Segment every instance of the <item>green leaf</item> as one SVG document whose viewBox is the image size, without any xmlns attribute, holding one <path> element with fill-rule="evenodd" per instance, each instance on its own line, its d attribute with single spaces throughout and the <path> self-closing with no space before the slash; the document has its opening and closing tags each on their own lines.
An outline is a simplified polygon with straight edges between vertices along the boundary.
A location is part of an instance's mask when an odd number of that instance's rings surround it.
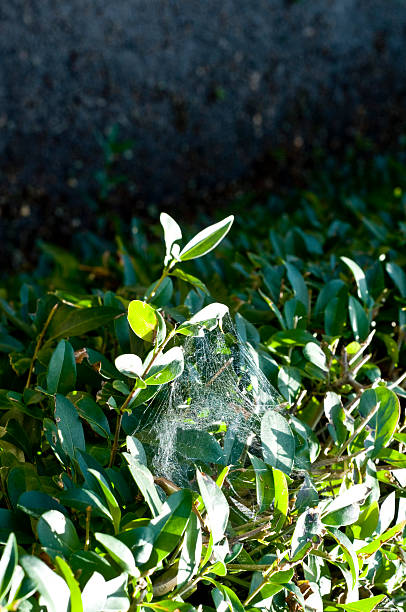
<svg viewBox="0 0 406 612">
<path fill-rule="evenodd" d="M 364 540 L 372 536 L 377 527 L 379 516 L 379 507 L 377 501 L 374 501 L 361 513 L 356 523 L 351 526 L 353 534 L 356 539 Z"/>
<path fill-rule="evenodd" d="M 129 548 L 121 541 L 115 537 L 104 533 L 96 532 L 95 535 L 96 540 L 102 544 L 102 545 L 108 552 L 112 558 L 123 571 L 136 578 L 140 577 L 140 573 L 135 564 L 134 556 Z"/>
<path fill-rule="evenodd" d="M 323 524 L 331 526 L 339 527 L 340 526 L 351 525 L 357 521 L 359 517 L 360 513 L 360 508 L 359 504 L 352 504 L 333 512 L 329 512 L 323 519 Z"/>
<path fill-rule="evenodd" d="M 180 586 L 187 583 L 197 573 L 201 559 L 202 549 L 202 534 L 199 521 L 196 515 L 192 511 L 185 532 L 184 539 L 179 559 L 177 579 L 177 585 Z"/>
<path fill-rule="evenodd" d="M 358 264 L 349 258 L 343 256 L 339 258 L 349 267 L 352 272 L 356 282 L 358 297 L 363 301 L 365 305 L 370 306 L 370 298 L 366 279 L 365 274 Z"/>
<path fill-rule="evenodd" d="M 182 374 L 184 367 L 184 359 L 182 347 L 173 347 L 164 353 L 162 351 L 154 361 L 147 374 L 145 374 L 145 382 L 148 386 L 165 384 L 175 379 Z"/>
<path fill-rule="evenodd" d="M 83 590 L 82 595 L 83 608 L 84 612 L 98 612 L 105 611 L 107 596 L 107 586 L 104 577 L 99 572 L 95 571 L 89 579 Z"/>
<path fill-rule="evenodd" d="M 54 351 L 49 363 L 47 375 L 47 391 L 52 394 L 58 393 L 65 394 L 74 389 L 76 382 L 76 362 L 73 348 L 70 343 L 64 340 L 61 340 Z"/>
<path fill-rule="evenodd" d="M 297 368 L 289 366 L 283 366 L 279 368 L 278 377 L 278 388 L 283 397 L 291 404 L 297 396 L 300 390 L 301 386 L 301 376 L 299 371 Z"/>
<path fill-rule="evenodd" d="M 141 463 L 134 457 L 127 453 L 122 453 L 128 463 L 129 469 L 132 476 L 140 491 L 151 510 L 153 516 L 158 516 L 162 507 L 162 503 L 158 495 L 154 482 L 153 476 L 146 466 Z"/>
<path fill-rule="evenodd" d="M 290 559 L 294 562 L 304 558 L 315 542 L 318 543 L 323 531 L 323 526 L 320 520 L 320 512 L 316 509 L 308 509 L 298 517 L 292 537 Z"/>
<path fill-rule="evenodd" d="M 119 530 L 121 518 L 121 510 L 119 505 L 111 490 L 109 483 L 106 480 L 101 473 L 94 469 L 89 468 L 88 471 L 90 473 L 95 477 L 99 484 L 102 490 L 108 506 L 111 515 L 113 519 L 114 532 L 117 534 Z"/>
<path fill-rule="evenodd" d="M 326 356 L 320 346 L 315 342 L 310 342 L 305 345 L 303 350 L 304 356 L 312 363 L 326 373 L 328 370 L 326 362 Z"/>
<path fill-rule="evenodd" d="M 338 279 L 334 279 L 329 281 L 324 285 L 323 285 L 317 298 L 316 303 L 314 309 L 314 314 L 317 315 L 325 311 L 329 304 L 345 286 L 345 284 L 342 280 Z"/>
<path fill-rule="evenodd" d="M 213 435 L 205 431 L 190 429 L 183 429 L 178 427 L 176 434 L 176 446 L 177 452 L 186 459 L 191 460 L 199 460 L 208 463 L 224 464 L 225 459 L 223 450 L 219 443 Z"/>
<path fill-rule="evenodd" d="M 65 491 L 62 491 L 59 495 L 61 502 L 65 505 L 85 512 L 88 507 L 90 506 L 94 515 L 99 516 L 103 516 L 107 518 L 113 523 L 113 519 L 108 509 L 104 504 L 101 498 L 94 492 L 84 488 L 70 488 Z"/>
<path fill-rule="evenodd" d="M 182 234 L 181 229 L 178 224 L 171 216 L 166 213 L 161 213 L 160 218 L 160 222 L 163 228 L 164 232 L 164 237 L 166 249 L 166 253 L 164 263 L 166 267 L 170 262 L 172 258 L 172 248 L 175 242 L 176 242 L 182 238 Z"/>
<path fill-rule="evenodd" d="M 272 337 L 268 340 L 267 345 L 277 349 L 280 346 L 290 347 L 299 346 L 305 346 L 309 342 L 314 342 L 314 337 L 309 332 L 301 329 L 292 329 L 294 330 L 283 331 L 275 333 Z"/>
<path fill-rule="evenodd" d="M 70 591 L 65 581 L 53 571 L 42 561 L 36 557 L 26 555 L 21 558 L 20 562 L 26 573 L 36 586 L 38 591 L 42 597 L 47 608 L 48 612 L 68 612 L 70 597 Z"/>
<path fill-rule="evenodd" d="M 299 490 L 296 498 L 295 507 L 301 512 L 308 508 L 311 508 L 319 504 L 319 497 L 316 488 L 307 474 L 305 474 L 304 482 Z"/>
<path fill-rule="evenodd" d="M 268 305 L 272 312 L 274 313 L 278 320 L 283 330 L 287 329 L 286 328 L 286 324 L 282 315 L 280 311 L 274 302 L 259 289 L 260 290 L 258 290 L 261 296 L 265 301 Z"/>
<path fill-rule="evenodd" d="M 380 450 L 388 445 L 390 442 L 396 429 L 400 416 L 400 406 L 398 397 L 393 391 L 383 386 L 375 388 L 376 400 L 381 403 L 375 418 L 375 435 L 374 448 L 372 453 L 372 457 L 376 457 Z"/>
<path fill-rule="evenodd" d="M 363 599 L 359 601 L 346 604 L 337 604 L 338 608 L 346 610 L 348 612 L 372 612 L 376 607 L 380 603 L 385 599 L 386 595 L 385 594 L 381 594 L 376 596 L 371 596 L 366 599 Z"/>
<path fill-rule="evenodd" d="M 23 352 L 24 346 L 21 342 L 10 335 L 5 333 L 0 333 L 0 352 L 10 353 L 13 352 Z"/>
<path fill-rule="evenodd" d="M 357 555 L 353 545 L 347 536 L 342 532 L 340 530 L 333 527 L 328 527 L 327 530 L 333 537 L 337 542 L 343 551 L 343 555 L 349 566 L 352 578 L 352 587 L 355 588 L 358 583 L 359 573 L 359 567 Z"/>
<path fill-rule="evenodd" d="M 305 307 L 307 313 L 309 309 L 309 295 L 307 287 L 302 275 L 299 271 L 294 265 L 289 263 L 285 263 L 288 278 L 291 285 L 293 289 L 295 296 Z"/>
<path fill-rule="evenodd" d="M 120 372 L 126 376 L 134 379 L 142 377 L 143 370 L 143 366 L 141 358 L 137 355 L 133 354 L 122 354 L 115 359 L 115 366 L 118 370 Z"/>
<path fill-rule="evenodd" d="M 128 321 L 133 332 L 142 339 L 148 342 L 154 342 L 158 329 L 158 324 L 159 322 L 157 312 L 148 304 L 139 300 L 132 300 L 128 307 Z"/>
<path fill-rule="evenodd" d="M 228 307 L 226 305 L 219 303 L 212 303 L 201 310 L 193 316 L 192 316 L 190 320 L 183 322 L 176 330 L 176 332 L 188 336 L 202 336 L 205 329 L 212 331 L 229 311 Z"/>
<path fill-rule="evenodd" d="M 66 337 L 81 336 L 108 323 L 115 318 L 122 315 L 121 310 L 115 308 L 100 306 L 81 309 L 66 307 L 59 308 L 52 320 L 48 330 L 49 340 Z"/>
<path fill-rule="evenodd" d="M 0 560 L 0 602 L 4 598 L 11 586 L 13 574 L 18 562 L 18 555 L 17 542 L 14 533 L 11 533 L 8 538 Z"/>
<path fill-rule="evenodd" d="M 44 492 L 31 490 L 23 492 L 18 499 L 17 508 L 25 512 L 37 520 L 42 514 L 48 510 L 57 510 L 64 513 L 66 511 L 58 501 Z"/>
<path fill-rule="evenodd" d="M 81 450 L 85 450 L 85 442 L 83 428 L 76 410 L 73 404 L 61 394 L 56 394 L 55 401 L 55 420 L 57 427 L 59 439 L 63 450 L 72 460 L 76 459 L 76 449 Z"/>
<path fill-rule="evenodd" d="M 63 556 L 69 558 L 72 553 L 81 548 L 81 545 L 76 530 L 71 520 L 62 513 L 56 510 L 49 510 L 42 515 L 39 520 L 37 526 L 37 534 L 42 546 L 46 549 L 48 554 L 53 558 L 58 554 Z"/>
<path fill-rule="evenodd" d="M 72 395 L 70 399 L 72 400 L 77 409 L 79 416 L 84 419 L 97 434 L 105 438 L 109 438 L 111 435 L 109 423 L 105 414 L 98 404 L 94 401 L 92 397 L 85 394 L 79 394 L 77 395 Z"/>
<path fill-rule="evenodd" d="M 212 535 L 214 544 L 223 539 L 228 522 L 230 509 L 227 500 L 219 486 L 207 475 L 197 470 L 196 474 L 199 488 L 207 513 L 209 528 Z"/>
<path fill-rule="evenodd" d="M 387 262 L 385 268 L 387 272 L 398 289 L 401 295 L 404 299 L 406 296 L 406 275 L 402 268 L 396 264 L 392 262 Z"/>
<path fill-rule="evenodd" d="M 69 588 L 70 592 L 70 612 L 83 612 L 83 607 L 81 593 L 78 582 L 77 582 L 71 569 L 64 559 L 58 556 L 55 559 L 56 563 L 66 582 Z"/>
<path fill-rule="evenodd" d="M 255 472 L 256 486 L 256 493 L 257 503 L 259 507 L 259 512 L 263 512 L 269 509 L 275 497 L 275 492 L 273 475 L 272 470 L 268 467 L 266 463 L 259 458 L 253 455 L 249 455 L 252 464 Z"/>
<path fill-rule="evenodd" d="M 155 307 L 160 308 L 168 304 L 171 299 L 173 292 L 173 282 L 168 276 L 161 280 L 156 281 L 149 286 L 145 292 L 144 299 L 155 306 Z"/>
<path fill-rule="evenodd" d="M 191 241 L 189 241 L 181 251 L 178 257 L 179 261 L 184 261 L 203 256 L 215 248 L 223 239 L 229 231 L 235 218 L 231 215 L 220 222 L 212 225 L 199 232 Z"/>
<path fill-rule="evenodd" d="M 342 334 L 346 323 L 347 315 L 347 304 L 348 298 L 346 294 L 339 297 L 335 297 L 327 303 L 324 313 L 324 325 L 326 334 L 331 337 L 337 337 Z"/>
<path fill-rule="evenodd" d="M 210 581 L 218 587 L 212 591 L 212 596 L 216 606 L 218 612 L 222 611 L 226 612 L 228 610 L 231 612 L 245 612 L 244 607 L 238 597 L 233 590 L 226 586 L 213 580 Z M 223 604 L 226 604 L 226 609 Z"/>
<path fill-rule="evenodd" d="M 295 439 L 287 420 L 277 412 L 273 410 L 268 410 L 261 419 L 261 438 L 262 450 L 265 463 L 289 475 L 293 466 L 295 454 Z"/>
<path fill-rule="evenodd" d="M 339 394 L 330 391 L 326 393 L 323 405 L 325 415 L 329 423 L 328 428 L 330 434 L 337 445 L 343 444 L 347 437 L 348 431 L 345 425 L 346 418 Z"/>
<path fill-rule="evenodd" d="M 357 554 L 360 556 L 369 556 L 373 554 L 381 548 L 383 544 L 387 542 L 398 534 L 402 532 L 406 526 L 406 520 L 403 520 L 390 529 L 378 536 L 370 543 L 357 550 Z"/>
<path fill-rule="evenodd" d="M 289 501 L 289 494 L 286 476 L 283 472 L 275 468 L 272 469 L 275 489 L 275 500 L 274 504 L 275 514 L 277 521 L 275 528 L 275 532 L 279 531 L 285 522 L 288 513 Z"/>
<path fill-rule="evenodd" d="M 187 489 L 183 489 L 171 494 L 163 505 L 160 515 L 151 520 L 147 528 L 153 531 L 154 542 L 152 554 L 150 559 L 143 570 L 155 566 L 168 556 L 179 544 L 182 536 L 186 528 L 191 515 L 193 499 L 191 491 Z"/>
<path fill-rule="evenodd" d="M 178 278 L 183 281 L 188 283 L 205 294 L 209 296 L 209 291 L 206 286 L 201 280 L 196 277 L 192 275 L 187 273 L 180 269 L 174 269 L 170 274 L 170 275 Z"/>
<path fill-rule="evenodd" d="M 358 300 L 352 296 L 349 296 L 348 310 L 349 314 L 350 322 L 356 340 L 361 342 L 365 340 L 368 335 L 369 331 L 369 321 L 367 315 L 364 310 L 362 306 Z"/>
</svg>

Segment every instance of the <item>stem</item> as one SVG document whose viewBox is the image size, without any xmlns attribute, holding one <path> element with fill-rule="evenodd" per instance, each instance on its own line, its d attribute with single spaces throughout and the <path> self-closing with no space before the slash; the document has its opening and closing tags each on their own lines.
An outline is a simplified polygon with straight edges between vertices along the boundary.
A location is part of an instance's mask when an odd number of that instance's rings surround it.
<svg viewBox="0 0 406 612">
<path fill-rule="evenodd" d="M 30 385 L 35 361 L 36 361 L 42 342 L 48 327 L 59 305 L 58 301 L 52 308 L 49 314 L 42 330 L 38 338 L 30 365 L 27 380 L 25 387 L 27 389 Z"/>
<path fill-rule="evenodd" d="M 90 544 L 90 522 L 92 509 L 89 505 L 86 509 L 86 532 L 84 549 L 86 552 L 89 548 Z"/>
<path fill-rule="evenodd" d="M 164 268 L 164 269 L 160 278 L 157 283 L 155 287 L 149 296 L 145 301 L 147 303 L 155 296 L 158 289 L 164 280 L 168 275 L 170 270 L 170 265 L 169 265 Z"/>
<path fill-rule="evenodd" d="M 135 397 L 139 394 L 140 390 L 137 386 L 138 381 L 136 381 L 134 386 L 122 405 L 117 416 L 115 434 L 110 456 L 108 467 L 112 467 L 117 452 L 123 415 L 128 406 Z M 164 341 L 156 350 L 150 362 L 141 375 L 142 380 L 150 370 L 157 357 L 161 354 L 164 348 L 176 333 L 176 328 L 173 328 Z"/>
<path fill-rule="evenodd" d="M 351 437 L 345 443 L 336 458 L 340 458 L 348 447 L 362 431 L 367 424 L 373 417 L 378 411 L 380 406 L 380 402 L 378 402 L 368 415 L 364 418 Z"/>
</svg>

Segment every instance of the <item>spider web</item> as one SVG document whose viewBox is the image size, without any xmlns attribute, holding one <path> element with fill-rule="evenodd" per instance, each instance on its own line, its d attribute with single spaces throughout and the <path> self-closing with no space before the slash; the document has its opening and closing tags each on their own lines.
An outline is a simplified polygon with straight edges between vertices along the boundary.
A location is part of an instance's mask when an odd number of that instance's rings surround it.
<svg viewBox="0 0 406 612">
<path fill-rule="evenodd" d="M 186 337 L 183 347 L 185 364 L 183 374 L 164 388 L 150 405 L 140 410 L 138 425 L 133 433 L 146 432 L 148 441 L 152 446 L 152 468 L 156 475 L 165 477 L 182 486 L 188 485 L 193 474 L 195 464 L 199 462 L 229 464 L 238 461 L 241 453 L 258 443 L 261 418 L 266 411 L 271 409 L 278 410 L 282 400 L 259 367 L 257 352 L 250 345 L 239 338 L 228 314 L 223 320 L 222 326 L 206 332 L 202 337 Z M 146 440 L 145 435 L 140 438 Z"/>
</svg>

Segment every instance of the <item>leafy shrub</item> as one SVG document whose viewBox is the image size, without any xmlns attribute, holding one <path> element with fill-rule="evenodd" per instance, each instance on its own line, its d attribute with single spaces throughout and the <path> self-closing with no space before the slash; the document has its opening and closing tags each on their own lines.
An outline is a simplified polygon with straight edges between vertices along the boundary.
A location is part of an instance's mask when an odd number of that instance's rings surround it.
<svg viewBox="0 0 406 612">
<path fill-rule="evenodd" d="M 2 412 L 0 447 L 1 488 L 0 533 L 4 548 L 0 564 L 0 604 L 3 609 L 63 611 L 146 610 L 327 610 L 369 611 L 379 606 L 401 611 L 405 602 L 406 470 L 404 425 L 406 281 L 403 250 L 405 234 L 400 186 L 390 205 L 391 214 L 365 198 L 347 197 L 343 216 L 327 197 L 303 192 L 298 212 L 268 218 L 274 204 L 252 209 L 236 232 L 231 216 L 199 233 L 181 248 L 182 231 L 169 215 L 161 214 L 165 243 L 163 270 L 159 273 L 161 248 L 135 220 L 131 247 L 118 240 L 117 258 L 93 235 L 83 242 L 82 261 L 55 246 L 43 244 L 38 270 L 30 277 L 9 280 L 0 300 L 0 405 Z M 177 446 L 170 458 L 185 467 L 181 482 L 174 482 L 163 473 L 154 473 L 154 457 L 160 451 L 150 433 L 171 425 L 183 434 L 167 442 Z M 211 400 L 218 417 L 209 423 L 203 411 L 189 412 L 204 367 L 212 360 L 216 367 L 203 385 L 217 389 Z M 166 421 L 156 419 L 185 379 L 189 396 Z M 239 407 L 233 420 L 223 413 L 222 392 Z M 204 359 L 193 359 L 198 346 L 213 338 Z M 239 422 L 246 438 L 234 435 Z M 256 435 L 246 436 L 248 425 Z"/>
</svg>

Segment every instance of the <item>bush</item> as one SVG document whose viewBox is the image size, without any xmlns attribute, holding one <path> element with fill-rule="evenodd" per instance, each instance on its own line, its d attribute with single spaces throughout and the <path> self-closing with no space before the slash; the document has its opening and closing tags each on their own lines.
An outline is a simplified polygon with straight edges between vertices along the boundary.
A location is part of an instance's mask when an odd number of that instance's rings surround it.
<svg viewBox="0 0 406 612">
<path fill-rule="evenodd" d="M 0 566 L 0 605 L 5 609 L 62 611 L 147 610 L 372 610 L 377 606 L 401 610 L 405 604 L 406 467 L 404 434 L 406 281 L 403 250 L 406 230 L 402 186 L 388 192 L 385 210 L 375 192 L 340 198 L 330 192 L 303 192 L 297 212 L 277 215 L 275 200 L 262 207 L 251 206 L 249 215 L 232 228 L 232 216 L 210 226 L 179 247 L 183 232 L 169 215 L 161 214 L 166 249 L 162 268 L 160 244 L 150 237 L 161 231 L 134 220 L 131 246 L 118 239 L 117 252 L 91 234 L 81 241 L 81 258 L 44 243 L 39 264 L 31 276 L 8 279 L 0 303 L 0 405 L 2 412 L 0 447 L 1 486 L 0 533 L 4 548 Z"/>
</svg>

